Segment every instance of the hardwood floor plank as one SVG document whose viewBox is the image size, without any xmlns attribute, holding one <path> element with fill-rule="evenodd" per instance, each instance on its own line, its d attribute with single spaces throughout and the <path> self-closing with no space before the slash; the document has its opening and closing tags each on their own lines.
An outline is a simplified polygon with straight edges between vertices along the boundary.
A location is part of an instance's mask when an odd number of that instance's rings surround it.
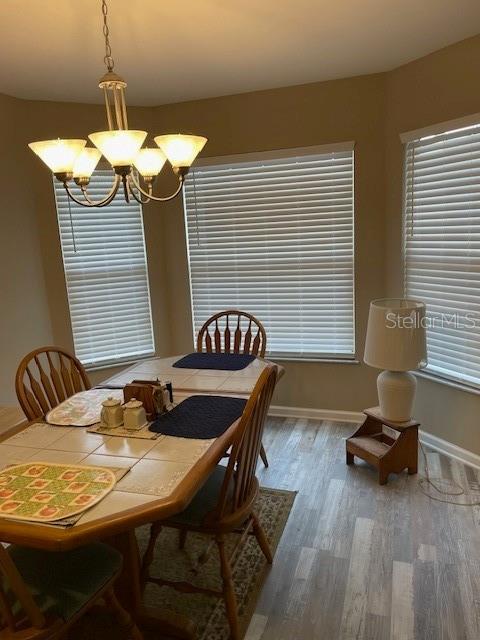
<svg viewBox="0 0 480 640">
<path fill-rule="evenodd" d="M 351 551 L 349 571 L 346 586 L 341 625 L 340 637 L 345 640 L 351 640 L 363 637 L 367 607 L 367 579 L 370 560 L 373 528 L 374 524 L 373 520 L 362 518 L 356 519 Z"/>
<path fill-rule="evenodd" d="M 412 564 L 396 561 L 394 561 L 392 575 L 392 596 L 391 619 L 391 631 L 390 636 L 391 640 L 414 640 L 414 618 L 413 595 L 413 568 Z"/>
</svg>

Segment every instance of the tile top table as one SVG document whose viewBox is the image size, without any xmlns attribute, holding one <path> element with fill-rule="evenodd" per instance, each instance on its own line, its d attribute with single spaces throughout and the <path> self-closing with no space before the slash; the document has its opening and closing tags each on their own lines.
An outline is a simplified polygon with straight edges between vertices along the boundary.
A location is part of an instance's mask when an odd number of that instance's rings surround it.
<svg viewBox="0 0 480 640">
<path fill-rule="evenodd" d="M 114 376 L 105 382 L 112 385 L 124 385 L 136 379 L 154 380 L 158 378 L 163 381 L 171 380 L 174 390 L 186 390 L 216 393 L 220 395 L 249 395 L 253 389 L 259 376 L 267 364 L 274 364 L 266 360 L 257 358 L 242 370 L 231 371 L 208 369 L 193 369 L 172 367 L 174 363 L 184 356 L 180 355 L 164 358 L 155 358 L 141 361 L 121 373 Z M 283 367 L 276 365 L 279 378 L 283 375 L 284 371 Z"/>
</svg>

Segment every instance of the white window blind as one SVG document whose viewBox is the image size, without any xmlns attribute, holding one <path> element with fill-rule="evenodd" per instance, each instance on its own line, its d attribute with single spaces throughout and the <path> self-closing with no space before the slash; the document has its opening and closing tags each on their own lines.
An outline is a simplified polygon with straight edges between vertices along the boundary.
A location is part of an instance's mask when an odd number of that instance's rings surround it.
<svg viewBox="0 0 480 640">
<path fill-rule="evenodd" d="M 209 316 L 224 309 L 235 308 L 253 313 L 265 326 L 268 337 L 267 350 L 272 355 L 290 357 L 354 357 L 354 265 L 353 230 L 353 144 L 350 150 L 270 159 L 266 158 L 195 167 L 186 183 L 185 200 L 194 326 L 196 332 Z"/>
<path fill-rule="evenodd" d="M 102 365 L 153 354 L 154 347 L 141 205 L 136 202 L 126 203 L 121 189 L 112 204 L 103 208 L 85 208 L 71 201 L 70 205 L 62 184 L 54 181 L 59 226 L 75 350 L 77 356 L 86 366 Z M 93 175 L 88 190 L 93 200 L 99 200 L 108 193 L 112 180 L 112 170 L 96 170 Z M 74 193 L 81 198 L 78 188 Z"/>
<path fill-rule="evenodd" d="M 424 301 L 427 306 L 427 318 L 428 370 L 438 375 L 475 386 L 480 386 L 480 126 L 475 126 L 411 141 L 406 146 L 405 233 L 405 289 L 407 295 Z"/>
</svg>

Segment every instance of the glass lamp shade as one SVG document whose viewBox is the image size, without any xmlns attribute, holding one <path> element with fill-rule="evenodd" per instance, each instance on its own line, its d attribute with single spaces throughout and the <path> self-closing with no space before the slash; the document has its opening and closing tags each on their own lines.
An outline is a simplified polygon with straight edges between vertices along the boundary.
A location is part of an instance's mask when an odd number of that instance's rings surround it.
<svg viewBox="0 0 480 640">
<path fill-rule="evenodd" d="M 113 167 L 131 166 L 133 161 L 141 147 L 147 135 L 147 132 L 136 130 L 112 130 L 92 133 L 88 136 L 91 141 L 101 152 Z"/>
<path fill-rule="evenodd" d="M 143 177 L 154 177 L 160 172 L 166 161 L 166 157 L 160 149 L 152 148 L 144 148 L 139 151 L 134 160 L 133 163 L 139 172 Z"/>
<path fill-rule="evenodd" d="M 29 143 L 29 147 L 50 169 L 54 174 L 67 173 L 71 173 L 76 159 L 82 151 L 86 144 L 86 140 L 76 139 L 57 139 L 55 140 L 41 141 Z"/>
<path fill-rule="evenodd" d="M 200 136 L 177 134 L 156 136 L 154 139 L 173 167 L 190 167 L 207 142 L 207 138 Z"/>
<path fill-rule="evenodd" d="M 98 149 L 90 147 L 89 148 L 85 147 L 76 159 L 73 168 L 73 174 L 74 178 L 90 178 L 94 171 L 101 157 L 101 153 Z"/>
</svg>

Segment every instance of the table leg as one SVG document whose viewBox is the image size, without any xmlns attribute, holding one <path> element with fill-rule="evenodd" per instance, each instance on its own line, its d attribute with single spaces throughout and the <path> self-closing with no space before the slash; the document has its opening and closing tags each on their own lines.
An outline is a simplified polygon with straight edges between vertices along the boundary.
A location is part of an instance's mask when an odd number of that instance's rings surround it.
<svg viewBox="0 0 480 640">
<path fill-rule="evenodd" d="M 164 636 L 186 640 L 195 640 L 195 625 L 188 619 L 173 612 L 159 610 L 143 605 L 142 600 L 142 593 L 140 577 L 140 555 L 134 531 L 129 531 L 106 540 L 106 542 L 117 549 L 123 555 L 123 570 L 116 583 L 115 588 L 117 596 L 124 607 L 132 616 L 140 628 L 156 631 Z"/>
</svg>

